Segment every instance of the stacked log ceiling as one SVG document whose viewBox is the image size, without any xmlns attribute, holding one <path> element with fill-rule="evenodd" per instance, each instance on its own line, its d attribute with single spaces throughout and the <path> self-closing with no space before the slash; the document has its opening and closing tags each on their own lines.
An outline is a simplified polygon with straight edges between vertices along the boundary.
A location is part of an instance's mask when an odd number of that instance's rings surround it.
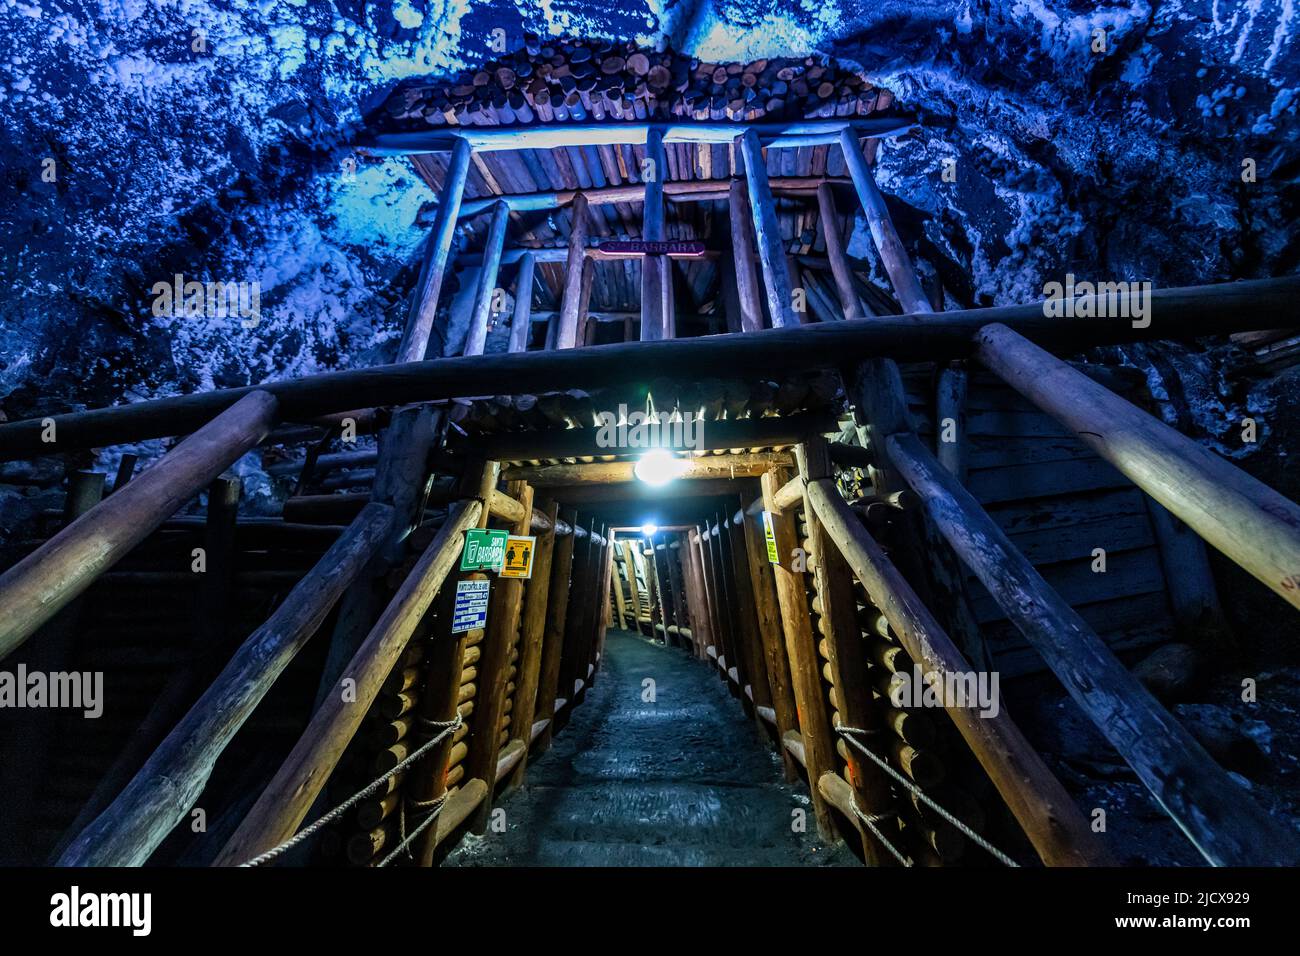
<svg viewBox="0 0 1300 956">
<path fill-rule="evenodd" d="M 823 773 L 835 771 L 835 752 L 812 628 L 802 568 L 794 568 L 800 546 L 792 515 L 777 506 L 775 496 L 778 489 L 786 484 L 788 476 L 784 469 L 773 469 L 762 477 L 764 510 L 768 511 L 772 522 L 779 563 L 771 563 L 775 579 L 802 745 L 819 833 L 826 839 L 835 839 L 836 832 L 829 807 L 816 784 Z"/>
</svg>

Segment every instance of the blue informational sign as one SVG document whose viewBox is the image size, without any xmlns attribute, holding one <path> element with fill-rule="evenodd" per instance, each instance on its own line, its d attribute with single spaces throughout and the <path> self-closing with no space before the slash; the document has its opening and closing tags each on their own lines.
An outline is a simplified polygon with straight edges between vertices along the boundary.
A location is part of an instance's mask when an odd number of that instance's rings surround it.
<svg viewBox="0 0 1300 956">
<path fill-rule="evenodd" d="M 454 606 L 451 633 L 460 633 L 485 627 L 488 609 L 490 584 L 490 580 L 465 580 L 457 583 Z"/>
</svg>

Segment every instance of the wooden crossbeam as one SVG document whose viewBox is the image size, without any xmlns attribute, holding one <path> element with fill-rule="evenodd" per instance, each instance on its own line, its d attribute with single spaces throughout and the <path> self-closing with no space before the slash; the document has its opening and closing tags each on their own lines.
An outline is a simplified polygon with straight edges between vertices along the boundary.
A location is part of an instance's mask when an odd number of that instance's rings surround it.
<svg viewBox="0 0 1300 956">
<path fill-rule="evenodd" d="M 715 376 L 721 368 L 748 381 L 795 369 L 837 368 L 872 355 L 927 362 L 969 356 L 976 347 L 974 336 L 984 325 L 1001 322 L 1042 347 L 1068 352 L 1094 346 L 1157 339 L 1181 339 L 1253 329 L 1278 328 L 1293 320 L 1295 302 L 1300 299 L 1300 275 L 1280 278 L 1154 291 L 1149 297 L 1150 323 L 1136 327 L 1129 318 L 1061 318 L 1045 315 L 1044 303 L 815 324 L 753 333 L 733 333 L 649 343 L 623 343 L 572 350 L 452 358 L 327 373 L 302 378 L 0 424 L 0 461 L 150 439 L 194 430 L 250 392 L 262 389 L 278 398 L 281 420 L 307 420 L 351 409 L 482 394 L 488 382 L 494 394 L 536 394 L 563 382 L 567 387 L 587 389 L 660 377 L 676 380 Z M 1105 309 L 1106 296 L 1076 297 L 1074 316 Z M 49 420 L 58 428 L 57 444 L 42 440 Z"/>
<path fill-rule="evenodd" d="M 536 487 L 548 487 L 567 485 L 631 483 L 637 481 L 634 462 L 594 462 L 589 464 L 521 466 L 509 468 L 502 473 L 505 478 L 527 480 Z M 757 477 L 771 467 L 792 464 L 792 458 L 787 453 L 752 453 L 729 454 L 682 459 L 682 472 L 677 480 Z"/>
</svg>

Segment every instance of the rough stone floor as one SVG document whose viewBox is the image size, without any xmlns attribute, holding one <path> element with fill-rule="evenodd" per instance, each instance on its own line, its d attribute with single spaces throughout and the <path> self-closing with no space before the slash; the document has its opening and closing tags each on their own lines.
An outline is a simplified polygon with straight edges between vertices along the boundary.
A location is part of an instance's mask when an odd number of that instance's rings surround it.
<svg viewBox="0 0 1300 956">
<path fill-rule="evenodd" d="M 468 836 L 446 861 L 449 866 L 782 866 L 857 865 L 846 847 L 830 848 L 817 837 L 806 790 L 784 783 L 780 762 L 720 680 L 716 667 L 691 659 L 683 649 L 667 648 L 626 632 L 610 630 L 597 682 L 549 751 L 529 765 L 526 784 L 497 804 L 505 813 L 483 837 Z M 795 832 L 795 810 L 805 810 L 806 832 Z M 645 701 L 647 679 L 653 680 L 654 701 Z"/>
</svg>

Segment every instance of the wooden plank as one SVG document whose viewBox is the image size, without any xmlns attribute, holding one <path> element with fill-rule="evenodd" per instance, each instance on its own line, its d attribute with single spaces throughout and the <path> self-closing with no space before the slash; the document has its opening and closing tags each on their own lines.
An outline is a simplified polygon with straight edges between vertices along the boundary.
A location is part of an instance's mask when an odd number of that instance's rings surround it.
<svg viewBox="0 0 1300 956">
<path fill-rule="evenodd" d="M 979 360 L 1067 426 L 1092 448 L 1212 545 L 1294 606 L 1300 609 L 1300 507 L 1209 450 L 1105 389 L 1006 327 L 995 325 L 979 333 Z"/>
<path fill-rule="evenodd" d="M 561 689 L 560 678 L 564 638 L 566 630 L 572 568 L 578 536 L 574 534 L 559 539 L 553 550 L 551 571 L 548 588 L 547 609 L 542 641 L 542 652 L 535 717 L 550 721 L 538 741 L 539 752 L 548 750 L 553 735 L 556 699 L 559 695 L 567 699 L 572 699 L 572 688 Z M 565 522 L 576 526 L 576 511 L 565 509 Z"/>
<path fill-rule="evenodd" d="M 131 482 L 76 519 L 0 576 L 0 660 L 6 657 L 82 593 L 161 524 L 247 452 L 256 447 L 275 424 L 278 401 L 266 392 L 253 391 L 187 438 Z M 46 447 L 65 450 L 57 441 Z"/>
<path fill-rule="evenodd" d="M 532 317 L 531 315 L 535 276 L 535 257 L 531 254 L 526 254 L 521 258 L 517 279 L 514 309 L 508 345 L 508 351 L 512 353 L 526 351 L 529 343 Z"/>
<path fill-rule="evenodd" d="M 744 185 L 740 179 L 731 179 L 729 186 L 729 199 L 728 210 L 740 323 L 739 332 L 760 331 L 763 327 L 763 314 L 756 270 L 757 257 L 752 229 L 752 217 Z"/>
<path fill-rule="evenodd" d="M 1295 836 L 1262 811 L 1163 707 L 1137 682 L 1082 619 L 1050 587 L 980 508 L 979 504 L 942 469 L 914 435 L 895 435 L 888 439 L 892 460 L 924 501 L 940 530 L 1040 653 L 1074 699 L 1203 854 L 1214 865 L 1294 864 L 1300 860 L 1300 847 Z"/>
<path fill-rule="evenodd" d="M 966 484 L 975 497 L 985 504 L 1122 488 L 1130 485 L 1128 479 L 1111 465 L 1101 459 L 1093 458 L 1054 463 L 1005 466 L 1000 468 L 971 470 L 968 474 Z"/>
<path fill-rule="evenodd" d="M 456 504 L 436 536 L 421 555 L 346 668 L 340 682 L 313 715 L 300 739 L 217 857 L 213 865 L 237 865 L 271 849 L 291 837 L 305 817 L 347 748 L 447 577 L 459 559 L 466 529 L 476 524 L 482 507 L 478 501 L 469 501 Z"/>
<path fill-rule="evenodd" d="M 646 139 L 645 162 L 651 165 L 651 174 L 644 177 L 643 219 L 642 237 L 650 241 L 662 241 L 665 235 L 663 182 L 668 178 L 668 168 L 664 152 L 662 132 L 652 129 Z M 641 314 L 641 341 L 659 340 L 666 338 L 666 290 L 672 279 L 663 256 L 647 256 L 642 263 Z"/>
<path fill-rule="evenodd" d="M 1064 601 L 1072 606 L 1149 593 L 1164 592 L 1165 584 L 1157 551 L 1150 547 L 1141 550 L 1107 553 L 1107 572 L 1093 572 L 1091 558 L 1070 561 L 1037 567 L 1038 572 L 1048 584 Z M 996 600 L 982 588 L 972 585 L 970 599 L 972 610 L 981 624 L 1003 618 L 1004 614 Z"/>
<path fill-rule="evenodd" d="M 392 508 L 371 502 L 262 626 L 249 636 L 217 678 L 113 802 L 69 846 L 58 862 L 64 866 L 113 866 L 142 865 L 199 798 L 218 757 L 299 650 L 317 630 L 337 600 L 379 550 L 391 526 Z M 123 496 L 146 479 L 148 471 L 122 491 Z"/>
<path fill-rule="evenodd" d="M 557 323 L 555 350 L 574 349 L 578 344 L 579 315 L 583 290 L 583 278 L 585 259 L 585 249 L 590 227 L 590 218 L 588 214 L 588 203 L 585 196 L 579 192 L 572 206 L 572 223 L 568 247 L 568 256 L 565 268 L 560 314 Z"/>
</svg>

